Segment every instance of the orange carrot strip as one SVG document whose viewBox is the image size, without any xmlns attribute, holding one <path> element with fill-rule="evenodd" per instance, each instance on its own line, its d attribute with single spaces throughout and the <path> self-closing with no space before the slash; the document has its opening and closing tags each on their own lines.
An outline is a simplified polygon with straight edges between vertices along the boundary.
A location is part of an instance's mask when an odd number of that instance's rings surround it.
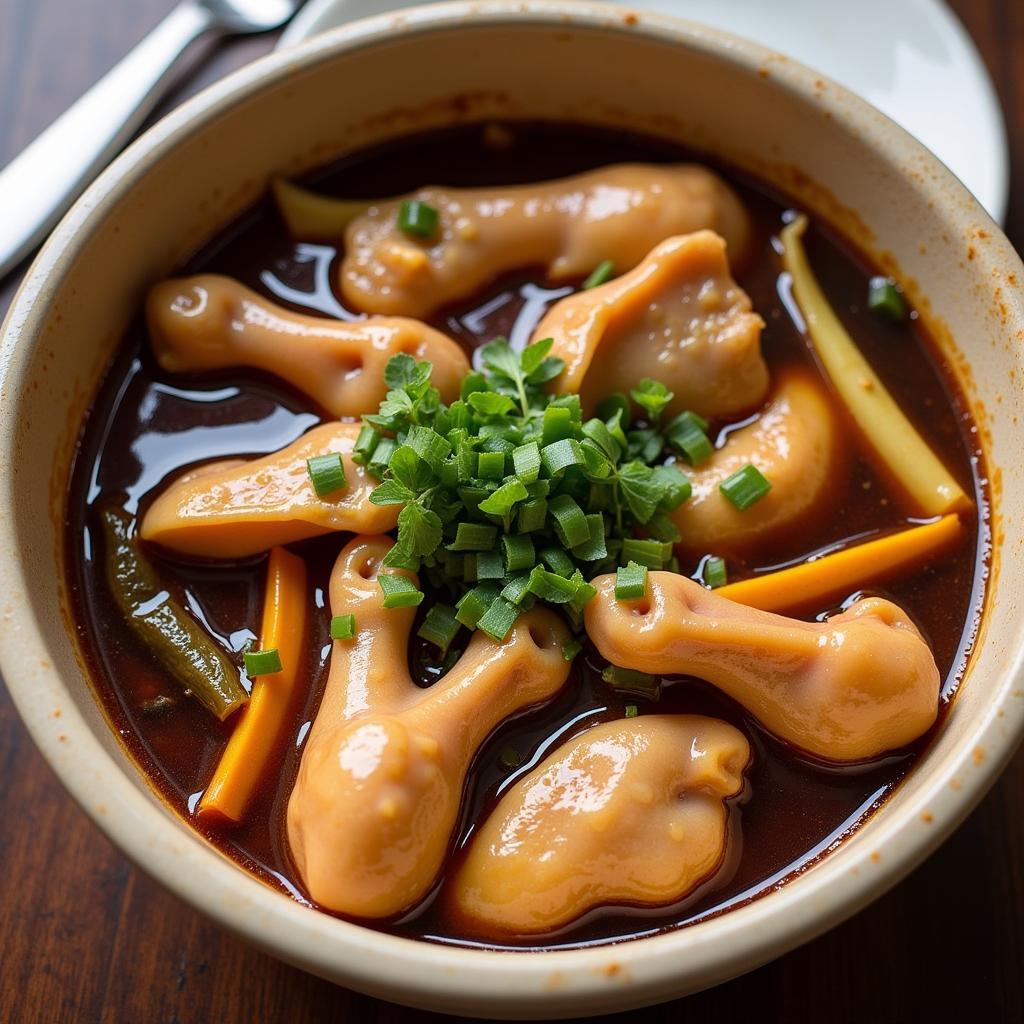
<svg viewBox="0 0 1024 1024">
<path fill-rule="evenodd" d="M 962 535 L 962 525 L 957 514 L 949 514 L 936 521 L 860 544 L 790 568 L 725 585 L 714 592 L 742 604 L 768 611 L 779 611 L 821 599 L 846 594 L 860 586 L 869 586 L 953 544 Z"/>
<path fill-rule="evenodd" d="M 209 822 L 224 821 L 239 822 L 268 762 L 278 745 L 297 691 L 303 662 L 306 632 L 307 573 L 304 561 L 278 546 L 270 551 L 259 648 L 266 650 L 277 648 L 283 666 L 281 672 L 255 677 L 248 706 L 243 710 L 198 807 L 199 816 Z"/>
</svg>

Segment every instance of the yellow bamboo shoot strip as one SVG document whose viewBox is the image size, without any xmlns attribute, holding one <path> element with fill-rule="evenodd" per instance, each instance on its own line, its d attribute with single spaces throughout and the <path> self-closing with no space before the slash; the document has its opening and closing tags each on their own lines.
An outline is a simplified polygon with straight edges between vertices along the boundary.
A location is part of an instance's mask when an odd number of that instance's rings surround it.
<svg viewBox="0 0 1024 1024">
<path fill-rule="evenodd" d="M 372 203 L 368 200 L 348 200 L 316 194 L 279 178 L 272 181 L 272 191 L 279 211 L 291 235 L 297 238 L 340 238 L 350 222 L 365 212 Z"/>
<path fill-rule="evenodd" d="M 840 322 L 810 269 L 801 238 L 807 228 L 807 218 L 801 215 L 782 230 L 783 262 L 792 279 L 793 293 L 804 317 L 811 340 L 828 376 L 872 449 L 887 467 L 922 515 L 940 515 L 970 506 L 970 500 L 905 416 Z"/>
<path fill-rule="evenodd" d="M 260 650 L 279 650 L 282 667 L 280 672 L 258 676 L 253 682 L 250 700 L 231 736 L 198 807 L 200 817 L 208 821 L 240 822 L 260 779 L 280 742 L 298 687 L 305 654 L 307 596 L 306 590 L 307 574 L 304 561 L 282 548 L 276 547 L 270 551 L 260 639 Z"/>
<path fill-rule="evenodd" d="M 741 604 L 767 611 L 777 612 L 815 601 L 848 594 L 859 587 L 872 585 L 951 546 L 961 537 L 963 528 L 957 514 L 949 514 L 935 521 L 857 545 L 790 568 L 725 585 L 714 592 Z"/>
</svg>

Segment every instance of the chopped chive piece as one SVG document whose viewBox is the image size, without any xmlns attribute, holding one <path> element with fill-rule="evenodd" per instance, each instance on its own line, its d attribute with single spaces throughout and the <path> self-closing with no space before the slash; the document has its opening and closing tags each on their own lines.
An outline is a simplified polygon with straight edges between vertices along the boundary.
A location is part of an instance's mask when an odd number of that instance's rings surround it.
<svg viewBox="0 0 1024 1024">
<path fill-rule="evenodd" d="M 475 628 L 479 620 L 487 610 L 498 595 L 498 588 L 492 583 L 486 583 L 478 586 L 464 594 L 457 603 L 455 617 L 461 623 L 471 629 Z"/>
<path fill-rule="evenodd" d="M 577 640 L 573 638 L 563 649 L 563 656 L 564 660 L 569 662 L 573 661 L 582 650 L 582 644 Z"/>
<path fill-rule="evenodd" d="M 614 263 L 610 260 L 604 260 L 595 267 L 595 268 L 582 284 L 582 290 L 588 290 L 597 287 L 605 283 L 612 278 L 614 271 Z"/>
<path fill-rule="evenodd" d="M 513 465 L 515 475 L 525 484 L 533 483 L 538 479 L 541 466 L 541 458 L 539 445 L 534 441 L 514 449 L 512 453 Z"/>
<path fill-rule="evenodd" d="M 559 575 L 569 578 L 575 570 L 575 565 L 572 559 L 563 549 L 551 546 L 541 549 L 538 556 L 551 570 Z"/>
<path fill-rule="evenodd" d="M 717 588 L 726 584 L 728 579 L 727 574 L 726 564 L 723 558 L 714 556 L 708 557 L 705 562 L 702 576 L 705 584 L 711 588 Z"/>
<path fill-rule="evenodd" d="M 634 718 L 638 717 L 639 711 L 637 704 L 628 704 L 625 708 L 625 718 Z"/>
<path fill-rule="evenodd" d="M 665 511 L 673 511 L 689 498 L 692 492 L 692 486 L 690 481 L 681 470 L 674 466 L 664 465 L 653 468 L 653 475 L 655 482 L 664 488 L 664 496 L 659 504 Z"/>
<path fill-rule="evenodd" d="M 421 459 L 437 471 L 452 450 L 451 444 L 435 430 L 428 428 L 414 425 L 410 430 L 405 443 L 411 447 Z"/>
<path fill-rule="evenodd" d="M 621 449 L 618 442 L 613 436 L 606 423 L 599 419 L 595 418 L 584 423 L 581 430 L 585 436 L 596 444 L 610 459 L 617 460 L 621 454 Z"/>
<path fill-rule="evenodd" d="M 307 459 L 307 470 L 314 489 L 318 497 L 325 497 L 340 491 L 348 485 L 342 458 L 339 453 L 329 453 L 320 455 Z"/>
<path fill-rule="evenodd" d="M 479 453 L 477 475 L 482 479 L 500 480 L 504 477 L 505 457 L 502 452 L 489 451 Z"/>
<path fill-rule="evenodd" d="M 461 623 L 457 620 L 455 609 L 446 604 L 439 603 L 432 606 L 428 611 L 416 635 L 437 646 L 442 654 L 446 653 L 449 647 L 461 628 Z"/>
<path fill-rule="evenodd" d="M 545 569 L 541 566 L 535 566 L 530 575 L 528 587 L 529 591 L 542 600 L 556 604 L 565 604 L 571 601 L 576 596 L 577 586 L 573 581 L 558 574 Z"/>
<path fill-rule="evenodd" d="M 721 492 L 739 511 L 744 511 L 761 499 L 771 490 L 771 484 L 753 464 L 748 463 L 739 470 L 732 474 L 718 486 Z"/>
<path fill-rule="evenodd" d="M 553 522 L 555 532 L 562 544 L 570 549 L 582 544 L 590 539 L 590 528 L 585 515 L 577 502 L 570 495 L 562 494 L 549 501 L 549 515 Z"/>
<path fill-rule="evenodd" d="M 500 643 L 505 639 L 520 613 L 521 609 L 504 598 L 500 596 L 495 599 L 477 622 L 477 628 L 482 630 Z"/>
<path fill-rule="evenodd" d="M 522 764 L 522 758 L 516 749 L 510 746 L 505 746 L 499 753 L 498 759 L 501 766 L 507 769 L 514 769 L 518 767 Z"/>
<path fill-rule="evenodd" d="M 645 566 L 649 569 L 662 570 L 672 555 L 672 547 L 670 543 L 646 539 L 629 538 L 623 541 L 621 552 L 621 558 L 628 562 L 634 562 Z"/>
<path fill-rule="evenodd" d="M 637 693 L 656 699 L 660 694 L 660 682 L 657 677 L 646 673 L 609 664 L 602 672 L 602 679 L 619 689 Z"/>
<path fill-rule="evenodd" d="M 908 312 L 907 304 L 902 292 L 893 281 L 885 277 L 874 277 L 869 280 L 868 297 L 868 307 L 874 313 L 883 315 L 892 321 L 898 323 L 902 322 L 906 319 Z"/>
<path fill-rule="evenodd" d="M 253 651 L 246 651 L 243 657 L 246 673 L 250 678 L 258 676 L 272 674 L 282 671 L 282 663 L 277 647 L 265 650 Z"/>
<path fill-rule="evenodd" d="M 646 592 L 648 571 L 647 566 L 631 561 L 624 567 L 619 567 L 616 572 L 615 596 L 618 601 L 633 600 L 643 598 Z"/>
<path fill-rule="evenodd" d="M 669 422 L 665 429 L 668 442 L 680 451 L 691 465 L 697 466 L 703 463 L 713 454 L 714 448 L 706 432 L 708 428 L 708 422 L 691 411 L 684 411 Z"/>
<path fill-rule="evenodd" d="M 542 432 L 541 445 L 546 446 L 560 440 L 569 438 L 573 432 L 572 417 L 571 411 L 567 407 L 549 405 L 544 411 L 542 422 Z"/>
<path fill-rule="evenodd" d="M 500 596 L 514 604 L 519 605 L 524 605 L 524 600 L 530 593 L 529 587 L 530 573 L 521 573 L 512 577 L 502 590 Z"/>
<path fill-rule="evenodd" d="M 502 579 L 505 574 L 504 560 L 500 551 L 496 550 L 478 552 L 476 559 L 476 575 L 478 580 L 496 579 Z"/>
<path fill-rule="evenodd" d="M 366 468 L 377 477 L 382 477 L 389 464 L 392 455 L 397 447 L 396 440 L 389 438 L 381 437 L 374 449 Z"/>
<path fill-rule="evenodd" d="M 518 534 L 507 534 L 502 537 L 504 550 L 506 571 L 510 573 L 522 570 L 531 569 L 537 561 L 533 541 L 528 535 Z"/>
<path fill-rule="evenodd" d="M 459 446 L 456 457 L 457 476 L 460 483 L 467 483 L 478 475 L 478 454 L 468 445 L 464 444 Z"/>
<path fill-rule="evenodd" d="M 468 551 L 485 551 L 491 549 L 496 542 L 498 531 L 494 526 L 487 524 L 460 522 L 457 527 L 455 540 L 448 545 L 448 550 L 453 552 Z"/>
<path fill-rule="evenodd" d="M 332 639 L 339 640 L 346 640 L 354 638 L 356 629 L 355 616 L 351 614 L 333 616 L 330 625 L 330 635 Z"/>
<path fill-rule="evenodd" d="M 548 505 L 547 500 L 541 496 L 525 502 L 518 507 L 518 532 L 525 534 L 542 529 L 546 520 Z"/>
<path fill-rule="evenodd" d="M 600 513 L 591 513 L 586 515 L 589 534 L 588 540 L 581 543 L 573 548 L 573 555 L 582 561 L 593 561 L 607 557 L 607 552 L 604 516 Z"/>
<path fill-rule="evenodd" d="M 367 424 L 363 424 L 352 451 L 352 461 L 358 465 L 366 465 L 372 456 L 381 437 L 380 433 Z"/>
<path fill-rule="evenodd" d="M 519 479 L 512 478 L 479 503 L 479 510 L 489 515 L 495 515 L 505 517 L 509 516 L 513 507 L 518 501 L 524 500 L 529 496 L 525 486 Z"/>
<path fill-rule="evenodd" d="M 416 200 L 404 200 L 400 207 L 398 217 L 398 227 L 404 233 L 425 238 L 430 238 L 436 233 L 439 221 L 439 214 L 437 209 L 427 203 Z"/>
<path fill-rule="evenodd" d="M 422 602 L 424 595 L 409 579 L 403 576 L 391 573 L 380 573 L 377 578 L 379 586 L 384 595 L 383 607 L 389 609 L 416 606 Z"/>
<path fill-rule="evenodd" d="M 570 467 L 585 465 L 585 459 L 579 442 L 571 438 L 564 438 L 543 447 L 540 452 L 541 461 L 544 469 L 550 477 L 555 477 Z"/>
</svg>

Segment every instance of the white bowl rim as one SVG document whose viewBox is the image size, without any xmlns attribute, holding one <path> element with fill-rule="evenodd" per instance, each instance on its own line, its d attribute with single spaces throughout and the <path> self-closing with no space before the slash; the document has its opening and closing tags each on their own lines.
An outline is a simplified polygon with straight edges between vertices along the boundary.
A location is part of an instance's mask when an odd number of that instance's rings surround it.
<svg viewBox="0 0 1024 1024">
<path fill-rule="evenodd" d="M 269 888 L 158 811 L 93 735 L 71 700 L 65 700 L 59 735 L 33 694 L 43 677 L 61 689 L 56 671 L 26 667 L 28 660 L 45 659 L 46 646 L 27 602 L 13 601 L 0 620 L 0 671 L 35 742 L 71 794 L 109 838 L 140 867 L 196 909 L 282 959 L 360 989 L 416 1005 L 495 1001 L 495 1011 L 508 1015 L 546 995 L 553 1015 L 572 1014 L 574 1004 L 608 998 L 608 1011 L 650 1002 L 680 990 L 713 984 L 751 969 L 828 929 L 889 888 L 939 845 L 981 798 L 1015 750 L 1024 729 L 1024 700 L 1006 700 L 1024 675 L 1024 650 L 1016 650 L 1004 684 L 972 729 L 973 742 L 987 750 L 984 765 L 970 764 L 969 746 L 942 766 L 900 818 L 878 820 L 874 846 L 884 845 L 887 855 L 877 862 L 867 850 L 829 855 L 812 871 L 749 903 L 696 925 L 620 944 L 532 953 L 486 950 L 427 943 L 376 931 L 314 911 Z M 754 72 L 775 55 L 753 43 L 669 16 L 571 0 L 459 0 L 354 22 L 248 65 L 183 104 L 143 135 L 101 175 L 58 226 L 27 273 L 4 324 L 0 352 L 0 396 L 25 373 L 29 354 L 18 338 L 38 330 L 60 274 L 130 184 L 183 137 L 194 134 L 237 103 L 305 67 L 386 41 L 399 27 L 403 35 L 509 23 L 580 29 L 618 27 L 656 39 L 678 43 Z M 833 113 L 838 122 L 870 119 L 873 126 L 932 172 L 921 188 L 962 197 L 974 222 L 985 225 L 1002 262 L 1018 259 L 1000 231 L 949 170 L 902 129 L 840 86 L 832 86 L 843 105 Z M 0 515 L 0 577 L 11 595 L 28 591 L 10 515 Z M 7 464 L 17 424 L 0 406 L 0 509 L 11 508 L 13 486 Z M 823 76 L 786 58 L 782 86 L 808 98 Z M 928 829 L 904 827 L 926 809 L 935 819 Z"/>
</svg>

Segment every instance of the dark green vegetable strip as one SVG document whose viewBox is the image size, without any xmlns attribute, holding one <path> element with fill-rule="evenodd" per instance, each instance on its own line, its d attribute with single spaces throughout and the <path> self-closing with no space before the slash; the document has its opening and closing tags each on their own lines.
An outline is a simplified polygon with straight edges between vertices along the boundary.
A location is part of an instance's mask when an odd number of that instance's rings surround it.
<svg viewBox="0 0 1024 1024">
<path fill-rule="evenodd" d="M 155 570 L 130 533 L 131 518 L 120 509 L 110 506 L 102 512 L 106 549 L 107 582 L 113 595 L 131 629 L 184 689 L 222 721 L 248 701 L 237 670 L 228 655 L 178 601 L 164 589 Z"/>
<path fill-rule="evenodd" d="M 705 563 L 703 573 L 703 580 L 708 587 L 717 588 L 725 585 L 728 581 L 726 565 L 724 559 L 717 557 L 708 557 Z"/>
<path fill-rule="evenodd" d="M 448 605 L 439 603 L 431 607 L 419 629 L 417 635 L 438 647 L 442 654 L 446 653 L 449 647 L 461 628 L 461 624 L 456 617 L 455 609 Z"/>
<path fill-rule="evenodd" d="M 868 296 L 868 306 L 871 311 L 884 316 L 894 322 L 899 323 L 904 321 L 909 313 L 906 301 L 902 293 L 894 282 L 885 277 L 872 277 L 869 283 Z"/>
<path fill-rule="evenodd" d="M 718 486 L 721 492 L 739 511 L 744 511 L 761 499 L 771 490 L 771 484 L 753 464 L 748 463 L 731 475 Z"/>
<path fill-rule="evenodd" d="M 244 655 L 244 662 L 247 674 L 251 677 L 274 674 L 282 670 L 282 664 L 279 651 L 276 647 L 267 650 L 247 651 Z"/>
<path fill-rule="evenodd" d="M 342 640 L 346 640 L 354 638 L 356 629 L 355 616 L 352 614 L 333 616 L 330 625 L 330 635 L 332 639 Z"/>
<path fill-rule="evenodd" d="M 660 680 L 656 677 L 646 673 L 609 664 L 602 672 L 602 679 L 612 685 L 617 689 L 633 692 L 655 699 L 660 696 Z"/>
<path fill-rule="evenodd" d="M 404 233 L 424 238 L 431 238 L 437 230 L 439 219 L 439 214 L 436 208 L 424 202 L 416 200 L 407 200 L 402 202 L 398 216 L 398 227 Z"/>
<path fill-rule="evenodd" d="M 420 605 L 425 595 L 406 577 L 391 573 L 380 573 L 378 577 L 378 584 L 383 594 L 383 608 L 390 608 L 406 607 Z"/>
<path fill-rule="evenodd" d="M 582 290 L 588 290 L 601 285 L 611 279 L 614 273 L 614 263 L 610 260 L 605 260 L 598 264 L 588 277 L 584 281 L 582 285 Z"/>
</svg>

